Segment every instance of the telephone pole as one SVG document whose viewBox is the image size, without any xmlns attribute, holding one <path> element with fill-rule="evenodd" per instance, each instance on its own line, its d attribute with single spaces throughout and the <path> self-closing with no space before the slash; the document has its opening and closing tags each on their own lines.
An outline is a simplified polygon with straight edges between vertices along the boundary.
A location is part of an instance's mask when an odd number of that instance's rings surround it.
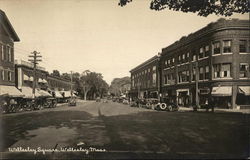
<svg viewBox="0 0 250 160">
<path fill-rule="evenodd" d="M 38 62 L 43 61 L 40 59 L 38 59 L 42 57 L 39 52 L 35 51 L 31 52 L 31 55 L 27 56 L 33 59 L 28 59 L 28 61 L 30 61 L 33 65 L 33 81 L 32 94 L 32 98 L 35 98 L 35 94 L 36 82 L 36 78 L 37 80 L 36 75 L 36 69 Z"/>
<path fill-rule="evenodd" d="M 71 99 L 73 95 L 72 87 L 73 89 L 72 85 L 74 84 L 72 84 L 73 82 L 72 78 L 73 80 L 73 74 L 72 76 L 73 72 L 72 70 L 71 73 Z"/>
</svg>

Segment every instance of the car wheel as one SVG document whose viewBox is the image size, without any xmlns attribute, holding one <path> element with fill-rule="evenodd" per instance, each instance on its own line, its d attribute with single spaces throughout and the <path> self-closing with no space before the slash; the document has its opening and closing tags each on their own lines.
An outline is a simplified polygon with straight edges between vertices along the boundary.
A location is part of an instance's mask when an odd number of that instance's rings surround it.
<svg viewBox="0 0 250 160">
<path fill-rule="evenodd" d="M 173 111 L 173 107 L 170 105 L 169 104 L 168 109 L 170 112 Z"/>
<path fill-rule="evenodd" d="M 162 110 L 166 110 L 167 106 L 165 103 L 162 103 L 160 106 L 161 111 Z"/>
</svg>

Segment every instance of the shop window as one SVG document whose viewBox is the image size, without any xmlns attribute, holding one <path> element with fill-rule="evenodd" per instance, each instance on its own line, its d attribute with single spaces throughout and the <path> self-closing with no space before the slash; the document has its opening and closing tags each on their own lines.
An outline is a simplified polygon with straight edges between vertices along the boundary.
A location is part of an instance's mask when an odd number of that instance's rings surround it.
<svg viewBox="0 0 250 160">
<path fill-rule="evenodd" d="M 204 78 L 204 69 L 205 68 L 201 67 L 199 69 L 199 80 L 203 80 Z"/>
<path fill-rule="evenodd" d="M 209 79 L 209 66 L 206 66 L 205 69 L 205 79 Z"/>
<path fill-rule="evenodd" d="M 215 55 L 216 54 L 220 54 L 220 42 L 214 42 L 213 45 L 213 54 Z"/>
<path fill-rule="evenodd" d="M 231 53 L 231 40 L 226 40 L 224 41 L 223 42 L 223 53 Z"/>
<path fill-rule="evenodd" d="M 247 77 L 249 65 L 246 63 L 240 63 L 240 71 L 239 75 L 240 73 L 240 78 L 244 78 Z"/>
<path fill-rule="evenodd" d="M 240 40 L 239 43 L 239 52 L 242 53 L 246 53 L 247 51 L 247 41 L 245 40 Z"/>
</svg>

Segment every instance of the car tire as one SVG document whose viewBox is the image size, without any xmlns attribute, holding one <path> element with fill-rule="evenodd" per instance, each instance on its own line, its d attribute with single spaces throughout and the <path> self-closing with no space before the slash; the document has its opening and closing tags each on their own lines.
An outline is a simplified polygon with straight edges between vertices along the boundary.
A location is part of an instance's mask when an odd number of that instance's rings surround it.
<svg viewBox="0 0 250 160">
<path fill-rule="evenodd" d="M 169 104 L 168 109 L 171 113 L 173 111 L 173 107 L 170 105 Z"/>
<path fill-rule="evenodd" d="M 161 111 L 162 110 L 166 110 L 167 106 L 165 103 L 162 103 L 160 106 Z"/>
</svg>

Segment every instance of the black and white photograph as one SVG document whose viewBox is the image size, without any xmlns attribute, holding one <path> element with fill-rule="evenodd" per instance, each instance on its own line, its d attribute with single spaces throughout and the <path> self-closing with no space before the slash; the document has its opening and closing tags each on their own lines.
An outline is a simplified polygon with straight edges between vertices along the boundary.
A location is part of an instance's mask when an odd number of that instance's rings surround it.
<svg viewBox="0 0 250 160">
<path fill-rule="evenodd" d="M 250 4 L 249 0 L 0 0 L 0 160 L 24 159 L 53 160 L 123 160 L 127 159 L 131 160 L 186 159 L 250 159 Z"/>
</svg>

